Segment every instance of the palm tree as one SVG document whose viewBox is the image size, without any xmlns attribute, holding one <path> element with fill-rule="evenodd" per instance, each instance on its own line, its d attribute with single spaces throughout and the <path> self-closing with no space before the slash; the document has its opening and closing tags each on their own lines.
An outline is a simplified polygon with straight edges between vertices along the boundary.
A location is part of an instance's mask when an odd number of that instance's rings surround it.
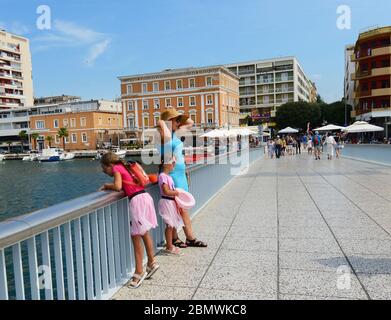
<svg viewBox="0 0 391 320">
<path fill-rule="evenodd" d="M 29 139 L 28 138 L 27 131 L 25 130 L 21 130 L 23 131 L 20 131 L 18 135 L 21 140 L 22 153 L 23 153 L 24 147 L 24 146 L 23 142 Z"/>
<path fill-rule="evenodd" d="M 63 139 L 63 148 L 65 152 L 65 138 L 69 136 L 69 133 L 67 128 L 60 128 L 58 131 L 58 136 Z"/>
<path fill-rule="evenodd" d="M 48 141 L 49 147 L 50 148 L 51 148 L 51 144 L 53 140 L 53 137 L 51 136 L 47 136 L 46 139 L 47 143 Z"/>
<path fill-rule="evenodd" d="M 37 144 L 37 140 L 39 136 L 39 134 L 35 132 L 33 133 L 31 133 L 31 139 L 34 143 L 33 145 L 33 149 L 36 149 Z"/>
</svg>

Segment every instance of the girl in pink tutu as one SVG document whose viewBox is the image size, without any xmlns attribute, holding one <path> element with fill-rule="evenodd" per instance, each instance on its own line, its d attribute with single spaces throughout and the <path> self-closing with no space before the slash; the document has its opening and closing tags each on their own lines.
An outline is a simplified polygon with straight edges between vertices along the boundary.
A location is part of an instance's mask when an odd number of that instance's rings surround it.
<svg viewBox="0 0 391 320">
<path fill-rule="evenodd" d="M 107 183 L 102 186 L 100 190 L 110 190 L 119 191 L 123 190 L 129 199 L 129 209 L 131 225 L 131 236 L 133 244 L 136 264 L 135 272 L 127 286 L 134 288 L 138 288 L 144 279 L 149 278 L 156 272 L 159 267 L 154 257 L 154 251 L 152 239 L 149 233 L 149 229 L 158 227 L 153 199 L 145 190 L 143 186 L 139 185 L 126 162 L 113 153 L 110 152 L 103 155 L 101 161 L 103 172 L 108 175 L 114 177 L 114 183 Z M 143 240 L 148 258 L 146 273 L 143 269 L 143 260 L 144 252 L 142 242 Z"/>
<path fill-rule="evenodd" d="M 166 254 L 177 255 L 181 255 L 181 252 L 179 248 L 173 245 L 172 238 L 173 240 L 173 232 L 177 229 L 182 228 L 184 225 L 182 218 L 176 203 L 175 198 L 179 193 L 175 188 L 174 182 L 172 178 L 169 174 L 174 168 L 175 164 L 175 158 L 173 157 L 165 162 L 161 164 L 159 177 L 158 180 L 158 184 L 160 189 L 161 197 L 158 208 L 159 208 L 159 213 L 162 217 L 166 225 L 165 233 L 166 239 L 166 250 L 164 251 Z"/>
</svg>

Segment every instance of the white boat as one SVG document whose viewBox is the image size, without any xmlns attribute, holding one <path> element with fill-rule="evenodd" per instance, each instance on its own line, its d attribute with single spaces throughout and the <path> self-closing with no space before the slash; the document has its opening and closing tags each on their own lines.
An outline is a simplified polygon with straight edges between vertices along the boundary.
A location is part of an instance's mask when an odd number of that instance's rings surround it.
<svg viewBox="0 0 391 320">
<path fill-rule="evenodd" d="M 1 154 L 0 155 L 0 162 L 4 160 L 5 156 Z"/>
<path fill-rule="evenodd" d="M 45 148 L 47 149 L 43 149 L 41 154 L 39 156 L 38 154 L 37 160 L 43 162 L 53 162 L 60 161 L 60 150 L 56 148 Z"/>
<path fill-rule="evenodd" d="M 61 153 L 60 154 L 60 160 L 71 160 L 75 158 L 75 154 L 70 152 L 63 152 Z"/>
<path fill-rule="evenodd" d="M 25 161 L 36 161 L 39 155 L 35 150 L 35 152 L 31 151 L 30 151 L 28 156 L 23 157 L 22 160 Z"/>
<path fill-rule="evenodd" d="M 121 149 L 117 147 L 118 148 L 115 148 L 112 150 L 115 154 L 121 158 L 125 158 L 126 154 L 126 150 Z"/>
</svg>

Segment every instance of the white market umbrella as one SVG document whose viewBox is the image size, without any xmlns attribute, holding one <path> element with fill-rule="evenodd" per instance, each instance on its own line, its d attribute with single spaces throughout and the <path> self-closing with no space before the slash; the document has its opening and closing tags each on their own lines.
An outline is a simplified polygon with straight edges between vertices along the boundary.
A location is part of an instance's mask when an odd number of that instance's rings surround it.
<svg viewBox="0 0 391 320">
<path fill-rule="evenodd" d="M 279 131 L 278 132 L 278 133 L 285 134 L 294 133 L 298 133 L 298 130 L 294 129 L 290 127 L 287 127 Z"/>
<path fill-rule="evenodd" d="M 362 121 L 357 121 L 342 130 L 348 133 L 354 133 L 369 132 L 382 131 L 385 129 L 382 127 L 370 124 L 368 122 Z"/>
<path fill-rule="evenodd" d="M 235 128 L 231 130 L 228 131 L 234 136 L 238 135 L 247 136 L 254 134 L 257 134 L 258 132 L 251 130 L 247 128 Z"/>
<path fill-rule="evenodd" d="M 222 138 L 227 137 L 229 136 L 227 130 L 223 129 L 215 129 L 201 135 L 200 137 L 205 138 Z"/>
<path fill-rule="evenodd" d="M 332 125 L 334 124 L 331 124 L 315 129 L 315 131 L 325 131 L 342 130 L 346 128 L 342 126 Z"/>
</svg>

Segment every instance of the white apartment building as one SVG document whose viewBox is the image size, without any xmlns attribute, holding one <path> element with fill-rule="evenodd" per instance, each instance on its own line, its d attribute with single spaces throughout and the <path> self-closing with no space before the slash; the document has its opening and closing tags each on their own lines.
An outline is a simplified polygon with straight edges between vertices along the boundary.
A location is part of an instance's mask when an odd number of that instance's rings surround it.
<svg viewBox="0 0 391 320">
<path fill-rule="evenodd" d="M 269 113 L 271 117 L 275 116 L 276 108 L 282 104 L 289 102 L 306 101 L 312 101 L 312 96 L 316 90 L 312 83 L 305 74 L 296 57 L 283 57 L 263 60 L 226 64 L 225 66 L 232 72 L 240 77 L 239 87 L 240 107 L 241 114 L 249 114 L 260 108 L 262 113 Z"/>
<path fill-rule="evenodd" d="M 0 109 L 13 108 L 18 108 L 26 106 L 31 106 L 34 104 L 33 93 L 32 68 L 29 44 L 29 40 L 23 37 L 12 34 L 0 29 Z"/>
<path fill-rule="evenodd" d="M 344 81 L 344 97 L 346 101 L 347 104 L 352 106 L 353 108 L 354 106 L 354 96 L 353 98 L 354 92 L 354 80 L 352 79 L 352 75 L 355 71 L 355 63 L 351 58 L 354 53 L 355 46 L 353 45 L 349 45 L 345 47 L 345 59 L 344 70 L 345 74 Z"/>
</svg>

